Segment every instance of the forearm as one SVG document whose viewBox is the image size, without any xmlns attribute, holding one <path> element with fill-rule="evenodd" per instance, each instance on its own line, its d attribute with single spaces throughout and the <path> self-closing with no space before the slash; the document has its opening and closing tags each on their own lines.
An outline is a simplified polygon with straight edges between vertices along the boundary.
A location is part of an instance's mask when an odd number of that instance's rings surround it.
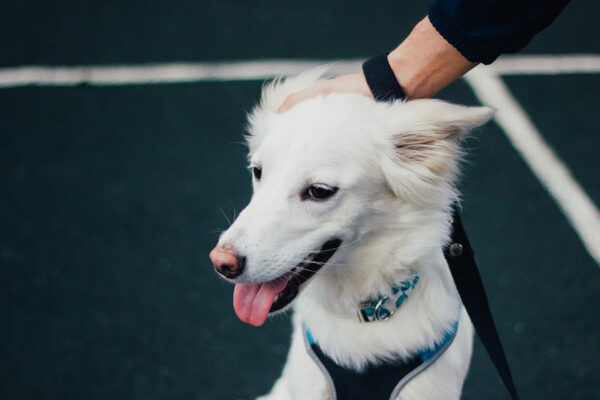
<svg viewBox="0 0 600 400">
<path fill-rule="evenodd" d="M 406 39 L 394 50 L 388 56 L 388 60 L 393 71 L 407 98 L 425 98 L 430 97 L 462 76 L 476 65 L 468 60 L 441 36 L 431 24 L 427 16 L 417 25 Z"/>
</svg>

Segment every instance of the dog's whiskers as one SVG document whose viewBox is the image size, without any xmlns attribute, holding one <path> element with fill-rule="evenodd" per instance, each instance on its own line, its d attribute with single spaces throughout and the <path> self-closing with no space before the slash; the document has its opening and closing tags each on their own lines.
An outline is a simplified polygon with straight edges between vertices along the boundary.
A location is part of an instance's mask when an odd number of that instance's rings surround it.
<svg viewBox="0 0 600 400">
<path fill-rule="evenodd" d="M 222 208 L 219 208 L 219 209 L 221 213 L 225 218 L 229 224 L 230 227 L 232 224 L 232 222 L 226 214 Z"/>
<path fill-rule="evenodd" d="M 232 205 L 233 213 L 233 220 L 235 221 L 237 217 L 237 214 L 235 205 L 232 200 L 231 202 L 230 200 L 231 207 Z M 231 226 L 231 223 L 230 224 Z"/>
</svg>

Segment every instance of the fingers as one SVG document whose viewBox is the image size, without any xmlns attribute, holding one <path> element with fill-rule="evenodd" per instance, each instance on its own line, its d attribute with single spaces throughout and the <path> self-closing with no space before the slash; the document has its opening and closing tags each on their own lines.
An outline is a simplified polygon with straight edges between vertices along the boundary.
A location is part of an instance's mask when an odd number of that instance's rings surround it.
<svg viewBox="0 0 600 400">
<path fill-rule="evenodd" d="M 279 113 L 286 112 L 295 105 L 307 99 L 320 95 L 327 95 L 331 93 L 356 93 L 373 98 L 363 73 L 359 73 L 340 76 L 335 78 L 322 81 L 310 87 L 297 92 L 287 97 L 278 110 Z"/>
<path fill-rule="evenodd" d="M 299 103 L 307 99 L 320 95 L 325 95 L 330 93 L 330 92 L 325 83 L 328 81 L 323 81 L 313 86 L 295 93 L 287 97 L 279 108 L 277 112 L 281 113 L 285 112 L 292 108 L 295 104 Z"/>
</svg>

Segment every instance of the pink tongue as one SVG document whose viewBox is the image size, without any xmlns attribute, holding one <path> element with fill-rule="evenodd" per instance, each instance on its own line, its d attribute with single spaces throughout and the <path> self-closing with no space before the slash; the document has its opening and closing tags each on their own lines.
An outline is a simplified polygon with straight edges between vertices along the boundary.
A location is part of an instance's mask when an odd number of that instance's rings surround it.
<svg viewBox="0 0 600 400">
<path fill-rule="evenodd" d="M 275 296 L 283 290 L 287 284 L 287 279 L 280 278 L 272 281 L 256 284 L 236 284 L 234 289 L 233 300 L 234 309 L 237 315 L 240 320 L 254 326 L 259 326 L 264 323 L 274 300 Z"/>
</svg>

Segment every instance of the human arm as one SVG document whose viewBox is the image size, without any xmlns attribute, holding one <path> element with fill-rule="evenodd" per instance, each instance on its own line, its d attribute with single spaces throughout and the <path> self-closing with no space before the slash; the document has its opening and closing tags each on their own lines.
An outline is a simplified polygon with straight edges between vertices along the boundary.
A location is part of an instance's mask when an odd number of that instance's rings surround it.
<svg viewBox="0 0 600 400">
<path fill-rule="evenodd" d="M 517 51 L 527 44 L 535 34 L 550 24 L 567 4 L 569 0 L 531 0 L 524 2 L 520 0 L 438 0 L 429 9 L 428 16 L 419 23 L 402 43 L 388 55 L 388 60 L 395 75 L 407 98 L 417 98 L 430 97 L 446 86 L 459 78 L 480 62 L 488 64 L 494 61 L 500 54 Z M 334 92 L 352 92 L 372 96 L 362 72 L 343 76 L 320 82 L 314 86 L 294 94 L 287 98 L 279 109 L 284 112 L 296 103 L 319 94 L 326 94 Z"/>
<path fill-rule="evenodd" d="M 388 60 L 397 79 L 407 98 L 423 98 L 432 96 L 444 87 L 457 79 L 477 64 L 469 61 L 464 57 L 437 32 L 426 17 L 417 25 L 406 39 L 394 50 L 388 56 Z M 342 76 L 320 82 L 313 86 L 293 94 L 286 99 L 279 109 L 280 113 L 286 111 L 297 103 L 320 94 L 339 93 L 357 93 L 372 97 L 371 93 L 363 73 L 357 73 Z"/>
</svg>

